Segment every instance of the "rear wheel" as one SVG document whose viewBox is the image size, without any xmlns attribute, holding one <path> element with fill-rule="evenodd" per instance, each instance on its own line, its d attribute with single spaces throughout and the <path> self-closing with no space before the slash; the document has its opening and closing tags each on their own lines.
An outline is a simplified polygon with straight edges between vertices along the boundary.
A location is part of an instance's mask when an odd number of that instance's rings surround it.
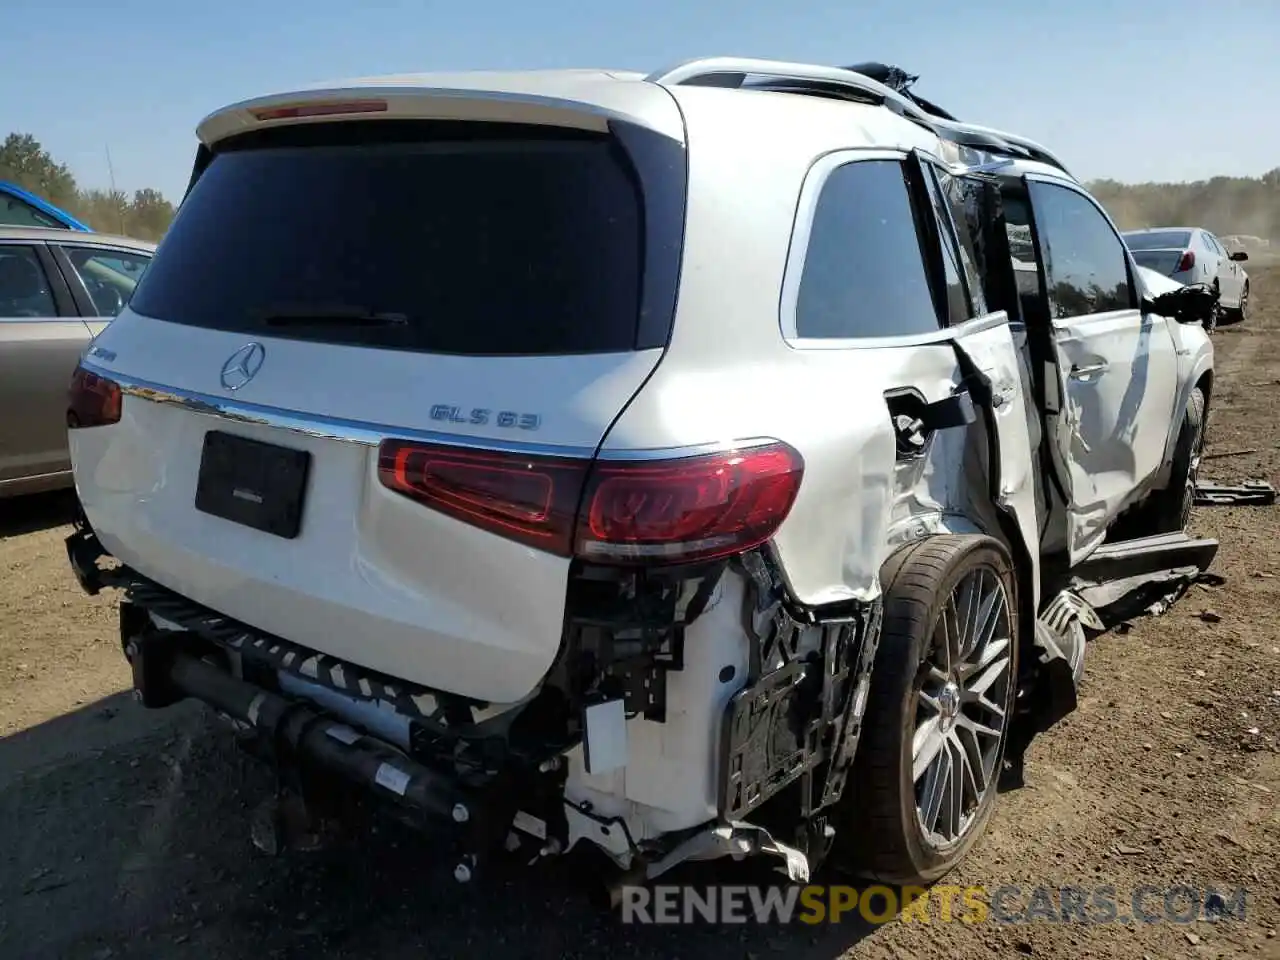
<svg viewBox="0 0 1280 960">
<path fill-rule="evenodd" d="M 984 831 L 994 805 L 1017 678 L 1017 620 L 1015 583 L 1011 562 L 1003 546 L 989 537 L 942 535 L 910 544 L 892 557 L 883 570 L 884 610 L 865 723 L 848 792 L 837 811 L 835 863 L 886 883 L 917 884 L 935 881 L 956 866 Z"/>
</svg>

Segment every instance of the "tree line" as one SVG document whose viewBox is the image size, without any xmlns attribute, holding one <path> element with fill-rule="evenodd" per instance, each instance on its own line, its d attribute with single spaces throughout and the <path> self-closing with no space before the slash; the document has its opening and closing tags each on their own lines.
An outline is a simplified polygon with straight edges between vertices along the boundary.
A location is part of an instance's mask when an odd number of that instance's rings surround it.
<svg viewBox="0 0 1280 960">
<path fill-rule="evenodd" d="M 0 181 L 8 181 L 40 196 L 98 231 L 125 235 L 148 241 L 158 241 L 167 229 L 175 213 L 175 206 L 157 190 L 149 188 L 137 190 L 131 196 L 120 190 L 82 189 L 67 166 L 56 161 L 37 139 L 27 133 L 10 133 L 0 145 Z"/>
<path fill-rule="evenodd" d="M 1124 184 L 1109 179 L 1092 182 L 1089 189 L 1103 205 L 1121 229 L 1167 226 L 1201 227 L 1219 236 L 1244 235 L 1280 242 L 1280 166 L 1258 177 L 1219 177 L 1193 182 Z"/>
<path fill-rule="evenodd" d="M 1197 182 L 1124 184 L 1107 178 L 1088 185 L 1122 230 L 1155 226 L 1200 226 L 1220 236 L 1242 234 L 1280 241 L 1280 166 L 1259 177 L 1219 177 Z M 14 182 L 73 214 L 96 230 L 124 234 L 156 242 L 168 228 L 176 209 L 157 189 L 140 189 L 130 196 L 121 191 L 80 188 L 67 165 L 57 162 L 31 134 L 10 133 L 0 146 L 0 179 Z"/>
</svg>

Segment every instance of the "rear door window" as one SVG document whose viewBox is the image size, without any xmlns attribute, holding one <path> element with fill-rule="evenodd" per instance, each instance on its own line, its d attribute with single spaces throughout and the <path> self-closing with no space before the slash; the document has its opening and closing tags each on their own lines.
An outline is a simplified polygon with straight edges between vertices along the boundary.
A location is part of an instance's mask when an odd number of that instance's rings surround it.
<svg viewBox="0 0 1280 960">
<path fill-rule="evenodd" d="M 296 127 L 217 153 L 194 184 L 130 304 L 137 313 L 171 322 L 249 334 L 462 355 L 541 355 L 628 351 L 637 345 L 644 249 L 644 208 L 640 186 L 617 142 L 603 135 L 474 124 L 445 136 L 427 125 L 381 121 Z"/>
<path fill-rule="evenodd" d="M 50 283 L 33 247 L 29 246 L 0 244 L 0 317 L 7 318 L 32 319 L 58 317 L 58 312 Z"/>
</svg>

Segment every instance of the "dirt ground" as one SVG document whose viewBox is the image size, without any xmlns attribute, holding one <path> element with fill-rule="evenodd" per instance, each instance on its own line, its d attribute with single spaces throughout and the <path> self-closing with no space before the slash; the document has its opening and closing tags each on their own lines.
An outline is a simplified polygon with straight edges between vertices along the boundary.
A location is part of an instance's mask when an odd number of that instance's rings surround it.
<svg viewBox="0 0 1280 960">
<path fill-rule="evenodd" d="M 364 838 L 361 847 L 315 857 L 266 858 L 250 845 L 245 814 L 272 784 L 268 775 L 231 747 L 220 729 L 196 707 L 147 712 L 129 700 L 110 597 L 86 598 L 73 583 L 63 552 L 67 498 L 47 497 L 0 506 L 0 957 L 136 957 L 421 957 L 425 956 L 678 958 L 997 957 L 1085 958 L 1280 957 L 1280 629 L 1280 506 L 1198 509 L 1193 532 L 1219 538 L 1221 587 L 1196 586 L 1169 614 L 1102 637 L 1091 647 L 1079 710 L 1031 746 L 1025 788 L 1002 795 L 990 831 L 951 882 L 960 884 L 1113 887 L 1122 907 L 1140 885 L 1248 890 L 1245 920 L 1119 924 L 891 922 L 876 928 L 855 919 L 835 926 L 636 927 L 588 905 L 566 865 L 504 875 L 483 891 L 457 887 L 427 838 L 387 826 Z M 1218 369 L 1204 473 L 1215 480 L 1280 477 L 1280 266 L 1253 265 L 1254 314 L 1246 324 L 1222 328 L 1215 337 Z M 723 883 L 745 882 L 729 864 L 715 875 Z"/>
</svg>

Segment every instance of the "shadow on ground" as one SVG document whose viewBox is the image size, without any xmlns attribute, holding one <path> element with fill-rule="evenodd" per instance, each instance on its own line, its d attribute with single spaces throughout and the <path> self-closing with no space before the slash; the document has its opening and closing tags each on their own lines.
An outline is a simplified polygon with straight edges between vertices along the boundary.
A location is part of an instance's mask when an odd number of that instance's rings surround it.
<svg viewBox="0 0 1280 960">
<path fill-rule="evenodd" d="M 838 926 L 760 924 L 629 926 L 588 899 L 596 887 L 581 874 L 585 860 L 567 858 L 549 867 L 499 869 L 483 884 L 461 887 L 450 876 L 451 863 L 434 840 L 393 823 L 378 823 L 351 844 L 322 854 L 265 857 L 249 843 L 248 813 L 274 786 L 269 772 L 237 750 L 217 719 L 192 703 L 151 713 L 122 693 L 0 741 L 0 956 L 53 958 L 196 957 L 418 958 L 425 956 L 552 957 L 598 956 L 734 958 L 755 957 L 834 958 L 873 930 L 852 914 Z M 696 885 L 771 882 L 758 870 L 730 864 L 698 865 L 670 879 Z"/>
<path fill-rule="evenodd" d="M 48 529 L 70 523 L 74 515 L 76 507 L 76 497 L 73 490 L 61 490 L 0 499 L 0 539 L 22 535 Z"/>
</svg>

